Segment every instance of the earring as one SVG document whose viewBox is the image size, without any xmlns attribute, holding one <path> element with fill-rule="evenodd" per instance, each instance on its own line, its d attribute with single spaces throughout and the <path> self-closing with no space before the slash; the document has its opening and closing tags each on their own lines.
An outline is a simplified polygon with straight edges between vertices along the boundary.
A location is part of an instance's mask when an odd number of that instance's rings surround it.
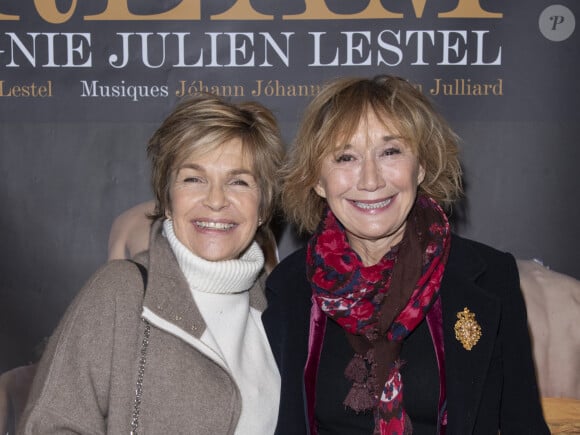
<svg viewBox="0 0 580 435">
<path fill-rule="evenodd" d="M 258 226 L 261 226 L 263 222 L 261 218 L 259 218 L 258 221 Z"/>
</svg>

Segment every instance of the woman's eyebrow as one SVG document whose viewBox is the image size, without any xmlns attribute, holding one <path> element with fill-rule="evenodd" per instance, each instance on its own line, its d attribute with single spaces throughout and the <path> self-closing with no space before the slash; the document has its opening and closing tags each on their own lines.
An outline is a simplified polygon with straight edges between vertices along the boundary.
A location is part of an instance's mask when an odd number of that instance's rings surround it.
<svg viewBox="0 0 580 435">
<path fill-rule="evenodd" d="M 388 143 L 388 142 L 397 140 L 401 140 L 404 138 L 400 135 L 386 135 L 381 138 L 384 143 Z M 336 147 L 336 151 L 338 152 L 343 151 L 347 151 L 353 148 L 353 145 L 349 142 L 348 142 L 344 144 L 344 145 Z"/>
<path fill-rule="evenodd" d="M 387 136 L 383 136 L 383 141 L 387 142 L 395 140 L 399 140 L 402 139 L 402 136 L 398 135 L 385 135 Z"/>
<path fill-rule="evenodd" d="M 191 169 L 195 170 L 204 171 L 204 170 L 203 166 L 193 163 L 183 163 L 178 169 L 178 170 L 185 169 Z"/>
<path fill-rule="evenodd" d="M 246 174 L 255 177 L 252 171 L 246 168 L 235 168 L 228 171 L 228 175 L 233 176 L 240 175 L 244 175 Z M 184 169 L 190 169 L 205 172 L 205 168 L 201 165 L 194 163 L 185 163 L 178 168 L 178 171 Z"/>
<path fill-rule="evenodd" d="M 246 174 L 251 176 L 254 177 L 254 175 L 252 171 L 248 169 L 244 168 L 240 168 L 238 169 L 233 169 L 229 171 L 229 174 L 232 175 L 244 175 Z"/>
</svg>

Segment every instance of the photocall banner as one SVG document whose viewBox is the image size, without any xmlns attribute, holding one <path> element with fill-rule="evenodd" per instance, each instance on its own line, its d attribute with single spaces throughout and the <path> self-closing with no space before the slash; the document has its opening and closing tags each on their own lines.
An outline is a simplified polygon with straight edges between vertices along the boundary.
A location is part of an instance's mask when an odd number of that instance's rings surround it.
<svg viewBox="0 0 580 435">
<path fill-rule="evenodd" d="M 145 148 L 148 138 L 180 99 L 201 92 L 211 92 L 235 100 L 258 100 L 271 108 L 278 117 L 285 140 L 290 144 L 304 107 L 327 80 L 342 76 L 398 75 L 407 78 L 433 100 L 460 136 L 467 194 L 455 222 L 457 232 L 509 252 L 522 259 L 537 258 L 556 271 L 580 278 L 577 246 L 580 239 L 579 165 L 580 109 L 580 41 L 576 27 L 577 0 L 512 2 L 496 0 L 304 0 L 300 1 L 234 0 L 0 0 L 0 191 L 2 240 L 0 251 L 0 371 L 30 360 L 34 346 L 51 332 L 69 302 L 92 273 L 106 261 L 109 231 L 114 218 L 130 207 L 152 198 Z M 281 257 L 298 247 L 300 242 L 288 227 L 279 242 Z"/>
</svg>

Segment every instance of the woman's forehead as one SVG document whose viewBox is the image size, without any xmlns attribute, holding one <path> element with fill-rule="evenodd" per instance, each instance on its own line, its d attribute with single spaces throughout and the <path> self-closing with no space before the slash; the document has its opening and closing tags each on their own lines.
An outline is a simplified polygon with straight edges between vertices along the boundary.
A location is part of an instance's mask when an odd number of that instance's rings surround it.
<svg viewBox="0 0 580 435">
<path fill-rule="evenodd" d="M 223 155 L 228 154 L 239 154 L 241 164 L 251 169 L 253 168 L 255 159 L 253 148 L 247 144 L 239 137 L 233 137 L 221 142 L 210 142 L 185 145 L 176 162 L 177 168 L 186 162 L 190 162 L 198 160 L 204 160 L 210 157 L 218 158 Z"/>
<path fill-rule="evenodd" d="M 337 130 L 335 136 L 329 145 L 332 149 L 341 148 L 348 144 L 357 137 L 365 136 L 369 137 L 380 132 L 381 135 L 393 137 L 404 137 L 401 133 L 397 122 L 389 115 L 385 113 L 379 114 L 371 110 L 368 110 L 352 122 L 342 124 Z"/>
</svg>

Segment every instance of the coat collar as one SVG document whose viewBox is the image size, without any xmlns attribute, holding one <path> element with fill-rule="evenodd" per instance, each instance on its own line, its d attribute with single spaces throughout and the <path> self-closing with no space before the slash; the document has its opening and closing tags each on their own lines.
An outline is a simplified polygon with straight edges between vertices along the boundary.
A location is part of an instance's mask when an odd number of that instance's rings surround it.
<svg viewBox="0 0 580 435">
<path fill-rule="evenodd" d="M 446 369 L 447 373 L 447 385 L 448 411 L 448 433 L 472 433 L 488 370 L 496 341 L 501 309 L 499 300 L 484 289 L 478 283 L 478 279 L 486 272 L 487 266 L 485 262 L 468 242 L 458 237 L 453 237 L 451 250 L 441 288 Z M 475 319 L 481 327 L 482 335 L 476 345 L 469 351 L 455 337 L 454 327 L 458 319 L 457 314 L 465 308 L 475 314 Z"/>
</svg>

